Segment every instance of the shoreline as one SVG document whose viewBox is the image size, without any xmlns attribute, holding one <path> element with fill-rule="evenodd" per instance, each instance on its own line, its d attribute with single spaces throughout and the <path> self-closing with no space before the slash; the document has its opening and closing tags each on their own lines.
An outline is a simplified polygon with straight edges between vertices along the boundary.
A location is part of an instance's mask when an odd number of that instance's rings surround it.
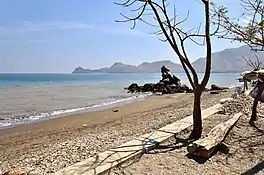
<svg viewBox="0 0 264 175">
<path fill-rule="evenodd" d="M 165 106 L 169 104 L 174 103 L 170 100 L 165 102 L 164 104 L 160 103 L 157 104 L 156 100 L 161 100 L 165 101 L 165 99 L 169 99 L 171 95 L 163 95 L 161 96 L 152 94 L 152 95 L 141 98 L 136 98 L 132 100 L 123 101 L 118 103 L 97 107 L 90 110 L 85 110 L 71 113 L 62 115 L 61 116 L 47 117 L 36 120 L 29 123 L 15 125 L 5 128 L 0 128 L 0 137 L 6 135 L 2 133 L 18 132 L 22 130 L 29 130 L 38 128 L 40 129 L 42 128 L 38 126 L 48 126 L 48 125 L 54 129 L 62 127 L 68 127 L 67 123 L 64 126 L 60 125 L 55 126 L 53 123 L 58 123 L 62 124 L 68 122 L 64 122 L 70 120 L 72 125 L 85 124 L 90 125 L 99 124 L 113 120 L 114 118 L 118 120 L 119 116 L 114 114 L 120 114 L 120 111 L 115 113 L 113 110 L 119 110 L 120 108 L 124 109 L 130 109 L 130 113 L 137 111 L 138 107 L 142 107 L 148 110 L 156 107 L 157 105 L 161 107 Z M 181 95 L 179 96 L 187 95 L 184 93 L 180 93 L 178 94 L 174 94 L 174 96 Z M 87 120 L 89 124 L 81 122 Z M 127 115 L 123 111 L 121 115 Z M 113 113 L 113 115 L 105 115 L 109 113 Z M 93 117 L 99 115 L 101 117 Z M 155 105 L 151 103 L 154 101 Z M 136 108 L 134 110 L 130 108 Z M 106 117 L 102 117 L 103 114 Z"/>
<path fill-rule="evenodd" d="M 112 108 L 121 106 L 139 101 L 148 99 L 152 96 L 157 96 L 151 93 L 143 93 L 139 94 L 134 94 L 134 95 L 119 99 L 117 99 L 114 101 L 106 101 L 96 104 L 84 107 L 73 108 L 67 109 L 59 109 L 54 111 L 41 113 L 33 115 L 29 115 L 24 118 L 28 118 L 44 114 L 48 116 L 41 117 L 20 123 L 16 123 L 8 125 L 3 125 L 0 127 L 0 131 L 21 126 L 38 123 L 63 117 L 72 116 L 80 114 L 88 113 L 89 112 L 100 111 Z M 3 121 L 6 119 L 2 119 Z"/>
<path fill-rule="evenodd" d="M 90 112 L 48 120 L 40 123 L 25 125 L 0 131 L 0 155 L 2 159 L 0 166 L 0 174 L 5 172 L 13 168 L 32 169 L 39 174 L 50 174 L 62 168 L 83 160 L 97 153 L 112 147 L 123 143 L 139 135 L 147 133 L 185 117 L 192 113 L 193 99 L 193 94 L 185 94 L 181 93 L 177 94 L 150 97 L 150 98 L 121 106 L 99 111 Z M 218 103 L 220 99 L 231 96 L 231 91 L 218 94 L 203 93 L 202 97 L 202 110 Z M 113 110 L 118 110 L 118 112 L 113 112 Z"/>
</svg>

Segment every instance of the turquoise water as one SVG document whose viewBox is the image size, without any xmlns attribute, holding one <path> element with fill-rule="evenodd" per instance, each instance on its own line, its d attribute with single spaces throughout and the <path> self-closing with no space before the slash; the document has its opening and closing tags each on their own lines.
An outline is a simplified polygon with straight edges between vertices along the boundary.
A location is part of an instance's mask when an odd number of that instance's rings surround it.
<svg viewBox="0 0 264 175">
<path fill-rule="evenodd" d="M 124 88 L 134 81 L 139 84 L 150 83 L 157 83 L 161 78 L 160 73 L 93 73 L 89 74 L 0 74 L 0 128 L 20 124 L 28 123 L 42 119 L 70 113 L 102 108 L 109 105 L 122 103 L 141 98 L 144 98 L 150 94 L 130 94 L 125 91 Z M 238 84 L 235 79 L 239 77 L 239 73 L 213 73 L 208 85 L 215 84 L 225 86 L 234 86 Z M 188 85 L 188 82 L 184 73 L 177 73 L 176 75 L 181 79 L 183 83 Z M 199 77 L 203 76 L 199 73 Z"/>
</svg>

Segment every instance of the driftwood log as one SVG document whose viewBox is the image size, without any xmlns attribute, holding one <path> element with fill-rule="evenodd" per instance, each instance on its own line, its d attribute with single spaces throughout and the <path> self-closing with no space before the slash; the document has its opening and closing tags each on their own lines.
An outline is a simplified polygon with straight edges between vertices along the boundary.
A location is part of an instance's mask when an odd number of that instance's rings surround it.
<svg viewBox="0 0 264 175">
<path fill-rule="evenodd" d="M 230 119 L 225 122 L 219 124 L 214 127 L 205 138 L 200 139 L 196 141 L 187 147 L 187 149 L 190 155 L 199 156 L 199 157 L 208 158 L 214 153 L 226 137 L 227 136 L 229 132 L 238 120 L 242 114 L 243 113 L 237 113 Z"/>
</svg>

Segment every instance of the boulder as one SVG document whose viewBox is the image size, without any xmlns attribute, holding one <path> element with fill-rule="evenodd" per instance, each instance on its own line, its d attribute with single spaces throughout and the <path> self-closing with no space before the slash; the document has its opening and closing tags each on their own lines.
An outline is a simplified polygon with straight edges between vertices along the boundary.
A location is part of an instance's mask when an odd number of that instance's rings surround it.
<svg viewBox="0 0 264 175">
<path fill-rule="evenodd" d="M 221 90 L 230 89 L 227 87 L 221 87 L 214 84 L 211 85 L 211 90 L 213 91 L 217 90 Z"/>
<path fill-rule="evenodd" d="M 164 82 L 160 82 L 162 81 L 159 82 L 154 85 L 154 90 L 153 91 L 154 93 L 158 92 L 162 92 L 162 90 L 165 86 Z"/>
<path fill-rule="evenodd" d="M 244 80 L 244 79 L 240 77 L 241 78 L 236 79 L 240 82 L 243 82 Z"/>
<path fill-rule="evenodd" d="M 209 92 L 211 90 L 207 88 L 204 89 L 205 92 Z"/>
<path fill-rule="evenodd" d="M 140 88 L 137 83 L 133 83 L 127 88 L 126 88 L 128 91 L 133 93 L 136 92 L 140 92 Z"/>
<path fill-rule="evenodd" d="M 171 85 L 172 84 L 180 85 L 180 79 L 174 75 L 171 77 L 170 83 L 171 81 Z"/>
<path fill-rule="evenodd" d="M 164 66 L 162 66 L 161 71 L 162 75 L 162 79 L 161 81 L 167 84 L 171 84 L 169 85 L 173 84 L 180 85 L 180 79 L 174 75 L 171 74 L 169 69 Z"/>
<path fill-rule="evenodd" d="M 180 86 L 180 89 L 186 92 L 186 93 L 190 93 L 194 91 L 188 87 L 188 86 L 184 84 Z"/>
<path fill-rule="evenodd" d="M 154 90 L 155 84 L 151 83 L 146 83 L 148 84 L 144 84 L 141 90 L 143 92 L 153 92 Z"/>
<path fill-rule="evenodd" d="M 170 69 L 163 65 L 161 68 L 161 72 L 162 74 L 168 72 L 170 72 Z"/>
</svg>

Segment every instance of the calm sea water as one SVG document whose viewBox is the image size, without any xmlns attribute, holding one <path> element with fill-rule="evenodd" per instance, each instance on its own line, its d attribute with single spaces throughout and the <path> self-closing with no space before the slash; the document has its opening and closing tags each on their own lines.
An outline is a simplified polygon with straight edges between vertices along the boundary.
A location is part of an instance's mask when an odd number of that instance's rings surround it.
<svg viewBox="0 0 264 175">
<path fill-rule="evenodd" d="M 123 88 L 134 82 L 141 84 L 158 82 L 161 78 L 160 73 L 106 73 L 92 73 L 90 74 L 0 74 L 0 128 L 28 123 L 39 120 L 58 116 L 64 114 L 89 110 L 96 110 L 111 105 L 129 101 L 141 98 L 144 98 L 150 94 L 128 94 Z M 214 84 L 226 86 L 234 86 L 238 84 L 235 79 L 239 77 L 239 73 L 214 73 L 211 77 L 209 85 Z M 183 83 L 189 85 L 184 73 L 177 73 L 176 75 L 181 79 Z"/>
</svg>

